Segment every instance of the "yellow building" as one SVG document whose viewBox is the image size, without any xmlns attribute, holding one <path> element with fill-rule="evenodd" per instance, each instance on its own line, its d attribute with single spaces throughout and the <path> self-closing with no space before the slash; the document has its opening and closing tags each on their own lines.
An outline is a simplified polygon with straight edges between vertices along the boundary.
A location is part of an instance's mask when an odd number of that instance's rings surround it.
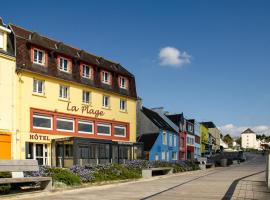
<svg viewBox="0 0 270 200">
<path fill-rule="evenodd" d="M 136 143 L 136 106 L 137 100 L 135 80 L 134 76 L 121 65 L 59 42 L 40 35 L 36 33 L 14 25 L 9 25 L 15 36 L 17 68 L 16 69 L 16 137 L 13 143 L 16 148 L 16 159 L 37 159 L 40 165 L 48 165 L 68 167 L 75 164 L 95 164 L 113 162 L 123 162 L 127 160 L 141 158 L 141 145 Z"/>
<path fill-rule="evenodd" d="M 12 140 L 12 136 L 15 132 L 15 96 L 15 60 L 13 48 L 11 41 L 11 31 L 3 23 L 0 17 L 0 159 L 11 159 L 13 156 Z"/>
</svg>

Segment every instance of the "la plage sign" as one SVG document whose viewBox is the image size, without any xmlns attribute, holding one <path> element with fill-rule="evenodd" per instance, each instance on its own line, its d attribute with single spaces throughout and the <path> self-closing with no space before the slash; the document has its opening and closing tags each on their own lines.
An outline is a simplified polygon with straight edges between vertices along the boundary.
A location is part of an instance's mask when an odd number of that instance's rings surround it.
<svg viewBox="0 0 270 200">
<path fill-rule="evenodd" d="M 67 104 L 67 111 L 78 113 L 79 111 L 82 114 L 86 114 L 93 115 L 97 118 L 101 116 L 103 116 L 106 114 L 103 111 L 96 109 L 91 108 L 89 105 L 83 105 L 80 107 L 69 104 L 71 103 L 69 101 Z"/>
</svg>

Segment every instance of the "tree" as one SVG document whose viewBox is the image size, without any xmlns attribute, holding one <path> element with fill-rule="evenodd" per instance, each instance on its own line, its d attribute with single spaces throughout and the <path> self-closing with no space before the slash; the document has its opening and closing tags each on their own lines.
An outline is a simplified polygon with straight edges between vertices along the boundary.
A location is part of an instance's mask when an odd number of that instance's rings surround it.
<svg viewBox="0 0 270 200">
<path fill-rule="evenodd" d="M 232 147 L 233 143 L 233 141 L 232 137 L 228 134 L 227 134 L 223 137 L 223 141 L 227 144 L 228 144 L 229 147 Z"/>
<path fill-rule="evenodd" d="M 236 143 L 240 145 L 241 147 L 241 137 L 240 137 L 236 139 Z"/>
</svg>

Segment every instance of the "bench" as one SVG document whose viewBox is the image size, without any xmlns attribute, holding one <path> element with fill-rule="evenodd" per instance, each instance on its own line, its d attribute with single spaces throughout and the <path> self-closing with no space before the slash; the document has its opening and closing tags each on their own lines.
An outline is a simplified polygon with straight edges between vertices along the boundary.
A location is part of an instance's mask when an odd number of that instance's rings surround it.
<svg viewBox="0 0 270 200">
<path fill-rule="evenodd" d="M 40 188 L 48 191 L 52 189 L 52 178 L 50 177 L 24 177 L 24 176 L 23 172 L 38 171 L 39 171 L 39 168 L 37 160 L 0 160 L 0 172 L 11 172 L 12 176 L 12 178 L 0 178 L 0 184 L 22 183 L 40 182 Z"/>
<path fill-rule="evenodd" d="M 145 178 L 149 178 L 154 176 L 161 175 L 172 174 L 173 172 L 173 168 L 167 167 L 163 167 L 159 168 L 156 168 L 142 169 L 142 177 Z"/>
</svg>

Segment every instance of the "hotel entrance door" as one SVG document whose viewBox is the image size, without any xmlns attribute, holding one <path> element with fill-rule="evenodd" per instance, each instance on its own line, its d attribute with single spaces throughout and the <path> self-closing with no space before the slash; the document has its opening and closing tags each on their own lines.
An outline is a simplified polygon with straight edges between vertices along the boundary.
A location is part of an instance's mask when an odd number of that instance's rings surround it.
<svg viewBox="0 0 270 200">
<path fill-rule="evenodd" d="M 47 144 L 33 143 L 26 143 L 26 159 L 36 159 L 38 161 L 38 165 L 48 165 L 48 146 Z"/>
</svg>

